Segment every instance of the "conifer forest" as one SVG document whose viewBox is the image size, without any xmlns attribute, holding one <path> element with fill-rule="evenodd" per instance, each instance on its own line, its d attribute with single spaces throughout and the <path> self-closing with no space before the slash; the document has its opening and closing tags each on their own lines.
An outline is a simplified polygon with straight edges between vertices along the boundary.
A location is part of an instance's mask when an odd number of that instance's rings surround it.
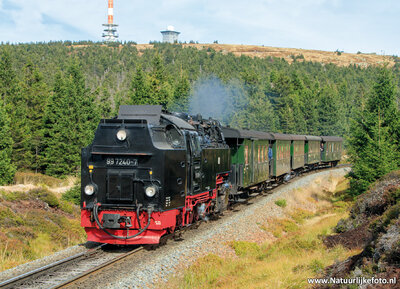
<svg viewBox="0 0 400 289">
<path fill-rule="evenodd" d="M 198 50 L 194 48 L 184 48 L 180 45 L 155 43 L 154 48 L 139 52 L 134 43 L 107 46 L 100 43 L 83 42 L 79 43 L 61 42 L 10 45 L 5 43 L 0 46 L 0 185 L 12 183 L 16 171 L 31 171 L 59 177 L 80 174 L 80 149 L 89 144 L 100 119 L 115 117 L 121 104 L 159 104 L 169 111 L 177 111 L 217 118 L 225 125 L 249 129 L 297 134 L 322 135 L 335 135 L 344 137 L 346 150 L 353 165 L 351 176 L 352 191 L 355 196 L 364 191 L 375 179 L 400 166 L 399 78 L 400 74 L 400 65 L 362 68 L 355 65 L 345 67 L 306 61 L 295 61 L 291 64 L 280 58 L 254 58 L 217 52 L 212 49 Z"/>
</svg>

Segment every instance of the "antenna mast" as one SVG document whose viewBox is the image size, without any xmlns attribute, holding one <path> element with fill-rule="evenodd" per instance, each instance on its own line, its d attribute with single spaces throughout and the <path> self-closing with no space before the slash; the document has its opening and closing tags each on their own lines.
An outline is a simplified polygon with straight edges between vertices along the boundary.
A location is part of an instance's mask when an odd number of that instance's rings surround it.
<svg viewBox="0 0 400 289">
<path fill-rule="evenodd" d="M 108 23 L 102 25 L 105 27 L 104 32 L 102 36 L 104 38 L 105 42 L 116 42 L 119 35 L 117 34 L 117 30 L 116 27 L 119 25 L 113 23 L 115 22 L 113 20 L 114 16 L 114 0 L 108 0 Z"/>
</svg>

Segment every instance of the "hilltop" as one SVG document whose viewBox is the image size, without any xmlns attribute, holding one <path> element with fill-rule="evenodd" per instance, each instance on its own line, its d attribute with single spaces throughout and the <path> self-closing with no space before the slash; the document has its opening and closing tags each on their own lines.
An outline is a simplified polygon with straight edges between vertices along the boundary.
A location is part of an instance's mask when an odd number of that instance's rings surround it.
<svg viewBox="0 0 400 289">
<path fill-rule="evenodd" d="M 294 48 L 282 48 L 265 46 L 249 45 L 221 44 L 182 44 L 183 47 L 192 47 L 201 50 L 208 49 L 210 48 L 222 53 L 227 54 L 231 53 L 236 56 L 246 56 L 263 58 L 272 57 L 282 58 L 291 64 L 296 58 L 296 61 L 309 61 L 318 62 L 326 64 L 331 63 L 340 66 L 356 65 L 362 67 L 374 66 L 378 65 L 387 64 L 391 67 L 395 64 L 395 62 L 392 56 L 381 55 L 377 55 L 373 53 L 350 53 L 315 50 L 311 50 Z M 147 49 L 152 49 L 154 45 L 152 44 L 138 44 L 136 46 L 140 53 Z"/>
</svg>

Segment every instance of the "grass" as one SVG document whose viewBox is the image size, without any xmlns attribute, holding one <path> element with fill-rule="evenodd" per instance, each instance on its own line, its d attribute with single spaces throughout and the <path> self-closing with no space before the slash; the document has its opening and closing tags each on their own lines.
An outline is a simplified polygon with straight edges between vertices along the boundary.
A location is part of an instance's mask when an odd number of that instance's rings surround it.
<svg viewBox="0 0 400 289">
<path fill-rule="evenodd" d="M 345 216 L 345 212 L 321 219 L 311 227 L 306 225 L 298 226 L 294 231 L 271 244 L 266 243 L 261 246 L 253 242 L 237 241 L 229 243 L 239 258 L 233 259 L 219 257 L 215 255 L 209 255 L 200 259 L 185 272 L 182 279 L 173 279 L 169 285 L 174 288 L 298 288 L 308 288 L 307 279 L 318 275 L 326 267 L 338 260 L 342 260 L 358 252 L 347 250 L 340 246 L 328 250 L 321 241 L 320 235 L 329 232 L 339 219 Z"/>
<path fill-rule="evenodd" d="M 46 186 L 52 188 L 64 186 L 66 186 L 74 182 L 76 178 L 74 177 L 68 177 L 65 179 L 60 179 L 38 173 L 28 172 L 17 172 L 15 175 L 14 180 L 15 184 L 31 185 L 40 186 Z"/>
<path fill-rule="evenodd" d="M 254 242 L 244 241 L 232 241 L 228 245 L 235 250 L 236 258 L 223 258 L 213 254 L 208 255 L 197 260 L 194 264 L 185 270 L 182 277 L 173 277 L 166 286 L 173 288 L 300 288 L 310 288 L 306 279 L 319 276 L 325 267 L 359 253 L 359 251 L 346 249 L 340 245 L 329 249 L 325 247 L 322 240 L 324 236 L 331 234 L 338 221 L 348 215 L 348 203 L 342 200 L 335 202 L 331 200 L 337 198 L 337 192 L 345 190 L 348 183 L 338 183 L 337 189 L 331 193 L 327 192 L 326 195 L 330 197 L 329 202 L 323 201 L 323 206 L 316 206 L 316 212 L 298 208 L 286 213 L 287 218 L 269 220 L 268 224 L 256 223 L 261 229 L 272 233 L 277 238 L 274 242 L 268 241 L 260 245 Z"/>
<path fill-rule="evenodd" d="M 267 227 L 267 231 L 270 231 L 273 235 L 274 237 L 279 238 L 285 233 L 293 232 L 297 230 L 298 228 L 298 224 L 297 226 L 296 222 L 291 219 L 287 218 L 282 218 L 284 219 L 275 219 L 271 220 Z"/>
<path fill-rule="evenodd" d="M 80 226 L 80 211 L 79 207 L 68 201 L 61 199 L 45 187 L 38 187 L 26 192 L 10 192 L 0 191 L 0 272 L 20 264 L 40 258 L 70 246 L 82 243 L 85 239 L 84 231 Z"/>
</svg>

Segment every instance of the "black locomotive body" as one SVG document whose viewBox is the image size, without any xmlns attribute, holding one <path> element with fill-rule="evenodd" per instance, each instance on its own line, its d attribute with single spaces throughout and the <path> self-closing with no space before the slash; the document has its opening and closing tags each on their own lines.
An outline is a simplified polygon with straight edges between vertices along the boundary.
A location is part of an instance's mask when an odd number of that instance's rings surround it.
<svg viewBox="0 0 400 289">
<path fill-rule="evenodd" d="M 122 244 L 158 244 L 162 236 L 172 233 L 212 214 L 220 213 L 226 209 L 229 203 L 241 201 L 256 191 L 271 188 L 279 183 L 289 179 L 291 175 L 307 170 L 336 165 L 340 160 L 342 149 L 342 139 L 337 137 L 323 137 L 277 134 L 227 128 L 222 128 L 219 122 L 213 119 L 203 120 L 200 115 L 190 116 L 186 114 L 162 112 L 161 106 L 121 106 L 118 117 L 114 119 L 102 120 L 98 127 L 92 144 L 82 150 L 81 224 L 85 229 L 89 240 L 103 243 Z"/>
<path fill-rule="evenodd" d="M 81 222 L 86 231 L 90 241 L 118 244 L 158 244 L 160 237 L 205 217 L 212 212 L 221 211 L 227 206 L 229 186 L 230 151 L 223 138 L 220 124 L 213 120 L 202 120 L 200 116 L 194 119 L 184 114 L 163 113 L 160 106 L 121 106 L 117 119 L 102 120 L 98 127 L 92 144 L 82 150 L 82 163 Z"/>
</svg>

